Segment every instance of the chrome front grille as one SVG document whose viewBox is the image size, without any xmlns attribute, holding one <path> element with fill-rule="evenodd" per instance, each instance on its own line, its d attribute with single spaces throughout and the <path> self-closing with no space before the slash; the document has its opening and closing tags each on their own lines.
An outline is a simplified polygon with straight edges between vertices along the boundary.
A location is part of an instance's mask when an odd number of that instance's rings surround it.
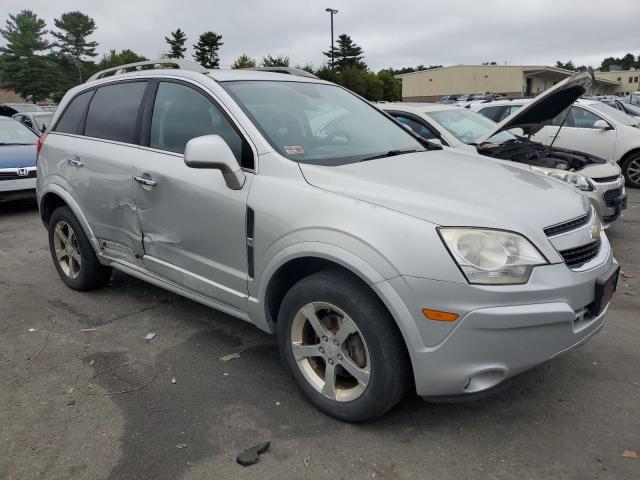
<svg viewBox="0 0 640 480">
<path fill-rule="evenodd" d="M 568 221 L 553 225 L 544 229 L 545 234 L 549 237 L 557 235 L 571 231 L 581 227 L 589 223 L 592 213 L 592 209 L 584 215 L 573 219 Z"/>
<path fill-rule="evenodd" d="M 622 179 L 622 175 L 616 175 L 612 176 L 596 178 L 592 178 L 591 180 L 597 183 L 609 183 L 617 181 Z"/>
<path fill-rule="evenodd" d="M 27 175 L 21 175 L 17 172 L 20 170 L 26 170 L 24 169 L 7 169 L 0 171 L 0 181 L 11 180 L 17 180 L 31 178 L 37 178 L 37 172 L 35 168 L 33 169 L 29 169 L 26 171 Z"/>
<path fill-rule="evenodd" d="M 600 250 L 602 243 L 600 237 L 598 239 L 588 244 L 565 250 L 559 252 L 567 265 L 571 268 L 576 268 L 581 266 L 588 262 L 597 256 Z"/>
</svg>

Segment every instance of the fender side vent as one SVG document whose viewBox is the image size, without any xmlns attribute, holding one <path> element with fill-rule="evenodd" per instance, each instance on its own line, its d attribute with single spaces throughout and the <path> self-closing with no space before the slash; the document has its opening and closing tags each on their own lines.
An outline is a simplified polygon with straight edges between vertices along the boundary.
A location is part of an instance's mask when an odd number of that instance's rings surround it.
<svg viewBox="0 0 640 480">
<path fill-rule="evenodd" d="M 254 277 L 254 226 L 255 214 L 253 209 L 247 206 L 246 213 L 246 234 L 247 256 L 247 263 L 248 277 L 253 280 Z"/>
</svg>

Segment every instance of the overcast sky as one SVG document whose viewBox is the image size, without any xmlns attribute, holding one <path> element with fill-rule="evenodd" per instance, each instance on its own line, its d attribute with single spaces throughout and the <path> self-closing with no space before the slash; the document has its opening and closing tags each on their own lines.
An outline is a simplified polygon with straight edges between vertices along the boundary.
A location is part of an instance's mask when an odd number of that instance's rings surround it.
<svg viewBox="0 0 640 480">
<path fill-rule="evenodd" d="M 225 43 L 220 52 L 222 68 L 228 67 L 242 52 L 258 59 L 267 54 L 290 56 L 292 65 L 310 62 L 319 67 L 325 59 L 320 51 L 328 49 L 330 38 L 329 14 L 324 11 L 327 6 L 340 10 L 335 17 L 335 34 L 347 33 L 364 48 L 366 62 L 374 70 L 390 66 L 474 64 L 490 61 L 511 64 L 553 64 L 558 60 L 597 66 L 605 56 L 620 56 L 628 51 L 640 55 L 640 0 L 620 0 L 608 3 L 579 0 L 430 0 L 330 0 L 130 0 L 126 2 L 119 0 L 1 0 L 0 14 L 2 26 L 9 13 L 16 13 L 25 8 L 32 9 L 52 27 L 54 18 L 64 12 L 77 9 L 94 18 L 98 28 L 92 38 L 100 43 L 99 52 L 129 48 L 149 58 L 156 58 L 167 48 L 163 37 L 179 27 L 188 35 L 189 58 L 200 33 L 211 30 L 221 34 Z"/>
</svg>

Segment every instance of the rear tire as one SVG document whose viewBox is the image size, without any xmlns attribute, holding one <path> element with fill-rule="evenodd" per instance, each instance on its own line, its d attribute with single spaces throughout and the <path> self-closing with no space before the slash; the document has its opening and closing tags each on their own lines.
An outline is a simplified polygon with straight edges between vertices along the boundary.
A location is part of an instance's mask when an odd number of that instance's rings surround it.
<svg viewBox="0 0 640 480">
<path fill-rule="evenodd" d="M 112 268 L 101 265 L 88 238 L 74 214 L 66 205 L 55 210 L 51 216 L 48 227 L 48 233 L 51 256 L 59 275 L 66 285 L 75 290 L 85 291 L 98 288 L 109 280 Z"/>
<path fill-rule="evenodd" d="M 626 181 L 626 185 L 630 187 L 636 188 L 640 188 L 640 153 L 635 153 L 624 159 L 621 163 L 621 169 Z"/>
<path fill-rule="evenodd" d="M 407 356 L 402 337 L 393 319 L 377 296 L 358 279 L 347 272 L 336 270 L 324 270 L 306 277 L 294 285 L 284 297 L 278 316 L 277 327 L 278 342 L 284 360 L 300 388 L 315 407 L 329 415 L 344 421 L 359 422 L 373 419 L 382 415 L 396 405 L 406 392 L 409 372 Z"/>
</svg>

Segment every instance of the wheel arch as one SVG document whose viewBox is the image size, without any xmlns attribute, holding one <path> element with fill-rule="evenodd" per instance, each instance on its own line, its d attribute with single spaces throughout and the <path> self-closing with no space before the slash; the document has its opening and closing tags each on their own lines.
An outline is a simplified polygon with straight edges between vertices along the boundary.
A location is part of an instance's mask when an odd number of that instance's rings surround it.
<svg viewBox="0 0 640 480">
<path fill-rule="evenodd" d="M 68 191 L 56 184 L 50 184 L 45 191 L 39 194 L 39 209 L 40 215 L 45 227 L 48 227 L 49 220 L 54 211 L 59 207 L 66 206 L 70 209 L 77 219 L 91 243 L 95 251 L 99 253 L 99 244 L 94 234 L 80 208 Z"/>
</svg>

